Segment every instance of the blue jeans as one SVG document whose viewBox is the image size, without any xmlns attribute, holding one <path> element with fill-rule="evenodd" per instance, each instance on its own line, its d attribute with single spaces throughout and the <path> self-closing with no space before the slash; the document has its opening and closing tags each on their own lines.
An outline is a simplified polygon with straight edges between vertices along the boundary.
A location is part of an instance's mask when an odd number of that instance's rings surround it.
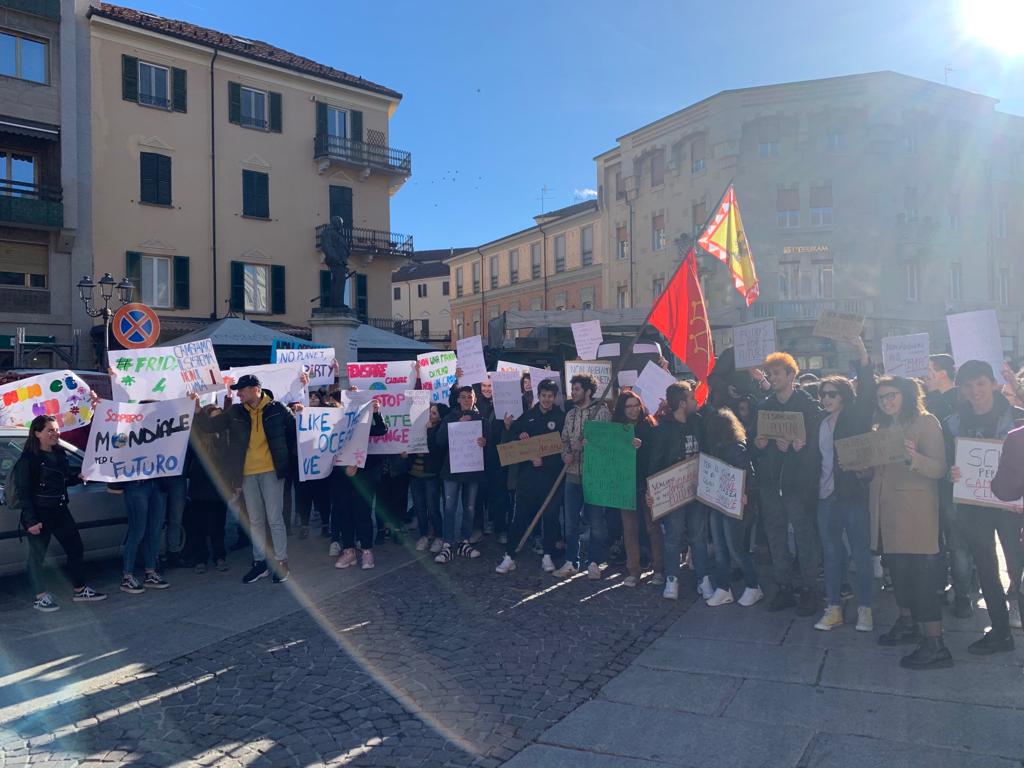
<svg viewBox="0 0 1024 768">
<path fill-rule="evenodd" d="M 709 518 L 712 537 L 714 543 L 716 567 L 712 579 L 715 587 L 727 590 L 731 589 L 731 559 L 738 561 L 742 570 L 746 588 L 755 588 L 759 586 L 759 576 L 748 546 L 745 546 L 748 524 L 746 520 L 738 520 L 711 509 Z"/>
<path fill-rule="evenodd" d="M 475 480 L 469 482 L 450 479 L 444 479 L 444 508 L 442 522 L 443 533 L 442 538 L 445 543 L 451 544 L 469 538 L 469 533 L 466 529 L 468 525 L 472 525 L 479 485 Z M 460 508 L 460 495 L 462 504 Z"/>
<path fill-rule="evenodd" d="M 664 564 L 666 577 L 678 577 L 681 571 L 681 561 L 684 535 L 688 538 L 691 552 L 691 560 L 698 584 L 705 576 L 710 576 L 708 549 L 708 508 L 698 502 L 692 502 L 681 509 L 670 513 L 660 520 L 664 534 L 663 541 Z"/>
<path fill-rule="evenodd" d="M 160 480 L 142 480 L 126 483 L 123 495 L 128 521 L 128 526 L 123 549 L 123 574 L 133 573 L 140 545 L 142 546 L 144 566 L 147 572 L 155 570 L 167 507 L 166 495 L 159 485 Z"/>
<path fill-rule="evenodd" d="M 440 492 L 441 480 L 437 477 L 418 477 L 410 474 L 409 478 L 414 510 L 416 515 L 420 537 L 427 536 L 432 528 L 435 537 L 442 534 L 442 521 L 440 511 Z"/>
<path fill-rule="evenodd" d="M 567 479 L 564 486 L 565 542 L 566 546 L 565 557 L 567 562 L 578 565 L 579 553 L 581 512 L 585 515 L 590 527 L 590 537 L 588 549 L 588 564 L 605 562 L 606 556 L 605 552 L 608 536 L 607 514 L 605 507 L 584 503 L 582 484 Z"/>
<path fill-rule="evenodd" d="M 184 475 L 159 479 L 166 499 L 167 513 L 167 553 L 181 554 L 185 541 L 183 518 L 186 501 L 187 479 Z"/>
<path fill-rule="evenodd" d="M 855 591 L 859 607 L 871 607 L 874 587 L 870 545 L 870 516 L 866 500 L 842 499 L 834 494 L 828 498 L 819 500 L 818 509 L 818 523 L 823 551 L 826 599 L 831 606 L 839 605 L 841 584 L 847 571 L 848 559 L 843 537 L 844 530 L 856 569 Z"/>
</svg>

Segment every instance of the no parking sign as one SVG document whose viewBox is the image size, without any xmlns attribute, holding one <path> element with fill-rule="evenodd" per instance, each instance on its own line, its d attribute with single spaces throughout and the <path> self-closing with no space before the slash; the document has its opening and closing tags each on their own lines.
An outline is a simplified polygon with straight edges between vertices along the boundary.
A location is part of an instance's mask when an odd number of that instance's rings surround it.
<svg viewBox="0 0 1024 768">
<path fill-rule="evenodd" d="M 126 349 L 148 348 L 154 345 L 160 336 L 160 321 L 154 310 L 142 303 L 130 303 L 122 306 L 114 314 L 112 319 L 113 333 L 118 342 Z"/>
</svg>

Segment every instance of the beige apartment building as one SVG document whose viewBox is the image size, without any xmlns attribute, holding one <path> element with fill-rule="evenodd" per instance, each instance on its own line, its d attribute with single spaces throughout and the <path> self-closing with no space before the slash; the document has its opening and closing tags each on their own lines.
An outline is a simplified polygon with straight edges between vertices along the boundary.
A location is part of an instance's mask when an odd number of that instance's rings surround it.
<svg viewBox="0 0 1024 768">
<path fill-rule="evenodd" d="M 599 309 L 603 306 L 602 289 L 604 250 L 601 236 L 601 212 L 596 200 L 589 200 L 534 217 L 535 225 L 492 241 L 448 259 L 453 283 L 451 306 L 453 339 L 487 333 L 487 323 L 507 311 L 533 310 Z"/>
<path fill-rule="evenodd" d="M 347 302 L 363 319 L 391 317 L 391 274 L 412 252 L 412 238 L 390 231 L 389 199 L 411 174 L 411 155 L 389 146 L 389 122 L 402 96 L 396 91 L 261 42 L 109 4 L 88 8 L 91 43 L 93 229 L 92 244 L 95 274 L 127 275 L 135 286 L 135 299 L 158 309 L 166 337 L 189 331 L 229 313 L 300 330 L 330 285 L 317 246 L 320 230 L 337 214 L 351 230 L 353 276 L 347 283 Z"/>
<path fill-rule="evenodd" d="M 407 263 L 392 274 L 392 307 L 393 329 L 396 333 L 448 348 L 451 344 L 451 317 L 450 304 L 452 296 L 450 269 L 445 261 L 471 250 L 466 247 L 415 251 Z"/>
<path fill-rule="evenodd" d="M 603 266 L 606 306 L 648 308 L 671 276 L 687 243 L 702 227 L 732 179 L 760 278 L 760 300 L 746 309 L 723 265 L 706 254 L 701 257 L 701 276 L 713 329 L 755 319 L 776 318 L 781 346 L 794 352 L 805 369 L 845 369 L 851 351 L 810 333 L 821 310 L 831 308 L 865 314 L 867 338 L 876 353 L 882 336 L 927 331 L 934 351 L 947 349 L 946 313 L 985 308 L 997 310 L 1007 355 L 1024 354 L 1024 118 L 996 112 L 996 99 L 891 72 L 874 73 L 722 92 L 620 137 L 613 148 L 596 158 L 601 210 L 599 240 L 609 254 Z"/>
</svg>

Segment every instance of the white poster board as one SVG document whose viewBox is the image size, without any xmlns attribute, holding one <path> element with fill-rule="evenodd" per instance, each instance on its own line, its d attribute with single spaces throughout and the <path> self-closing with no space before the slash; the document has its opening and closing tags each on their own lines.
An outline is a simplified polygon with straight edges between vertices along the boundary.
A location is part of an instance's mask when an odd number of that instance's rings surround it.
<svg viewBox="0 0 1024 768">
<path fill-rule="evenodd" d="M 145 404 L 102 400 L 98 402 L 96 414 L 86 447 L 81 473 L 86 480 L 104 482 L 123 482 L 181 475 L 196 405 L 188 397 Z"/>
<path fill-rule="evenodd" d="M 372 411 L 369 395 L 363 395 L 359 398 L 348 399 L 346 404 L 352 408 L 304 408 L 295 414 L 300 481 L 327 478 L 333 470 L 335 457 L 345 450 L 364 424 L 362 444 L 355 447 L 361 448 L 364 462 L 370 421 L 360 417 L 359 408 L 363 407 L 366 412 Z"/>
<path fill-rule="evenodd" d="M 745 472 L 707 454 L 700 454 L 697 490 L 697 498 L 707 505 L 733 518 L 743 519 L 743 502 L 745 478 Z"/>
<path fill-rule="evenodd" d="M 547 380 L 554 381 L 558 386 L 558 393 L 556 397 L 556 403 L 561 407 L 564 403 L 564 389 L 561 378 L 561 374 L 557 371 L 546 369 L 537 368 L 530 366 L 529 371 L 531 386 L 535 405 L 539 400 L 538 388 L 541 382 Z"/>
<path fill-rule="evenodd" d="M 517 419 L 523 412 L 521 382 L 520 374 L 513 372 L 496 372 L 491 375 L 492 383 L 492 399 L 495 415 L 503 420 L 507 414 Z"/>
<path fill-rule="evenodd" d="M 529 371 L 530 366 L 501 360 L 497 360 L 495 371 L 505 373 L 514 372 L 521 376 Z"/>
<path fill-rule="evenodd" d="M 955 449 L 955 465 L 960 471 L 960 480 L 953 485 L 953 500 L 958 503 L 1007 509 L 1020 513 L 1024 512 L 1024 501 L 1019 499 L 1012 502 L 1005 502 L 995 497 L 991 490 L 991 482 L 996 473 L 1003 446 L 1003 440 L 964 438 L 957 437 Z"/>
<path fill-rule="evenodd" d="M 299 366 L 309 375 L 308 386 L 312 388 L 330 387 L 334 384 L 335 376 L 333 368 L 336 357 L 334 348 L 312 348 L 290 349 L 277 347 L 275 351 L 275 364 Z"/>
<path fill-rule="evenodd" d="M 599 346 L 597 352 L 597 359 L 614 358 L 619 357 L 621 353 L 620 351 L 621 347 L 620 343 L 617 342 L 613 343 L 604 343 Z"/>
<path fill-rule="evenodd" d="M 661 403 L 665 398 L 667 387 L 675 382 L 675 377 L 652 361 L 648 361 L 632 387 L 634 391 L 640 395 L 649 412 L 653 413 L 657 411 Z"/>
<path fill-rule="evenodd" d="M 595 360 L 598 356 L 598 350 L 604 340 L 599 319 L 590 321 L 576 322 L 571 323 L 571 328 L 578 357 L 582 360 Z"/>
<path fill-rule="evenodd" d="M 220 369 L 211 339 L 197 341 L 173 346 L 172 348 L 177 359 L 179 372 L 187 394 L 201 394 L 220 391 L 223 387 Z"/>
<path fill-rule="evenodd" d="M 632 351 L 633 354 L 655 354 L 661 356 L 661 347 L 656 343 L 638 343 L 633 346 Z"/>
<path fill-rule="evenodd" d="M 432 404 L 431 393 L 425 390 L 405 390 L 406 400 L 409 404 L 409 421 L 406 452 L 411 454 L 428 452 L 427 435 L 427 429 L 429 421 L 429 414 Z"/>
<path fill-rule="evenodd" d="M 957 367 L 972 359 L 989 362 L 998 381 L 1000 377 L 1004 360 L 1001 334 L 995 310 L 987 309 L 948 315 L 946 318 L 954 361 Z"/>
<path fill-rule="evenodd" d="M 345 443 L 339 452 L 334 454 L 334 466 L 354 466 L 360 468 L 364 468 L 369 450 L 370 429 L 373 416 L 373 399 L 368 392 L 355 392 L 343 391 L 339 394 L 340 408 L 345 413 L 345 423 L 352 431 L 351 437 Z"/>
<path fill-rule="evenodd" d="M 177 358 L 172 347 L 151 347 L 146 349 L 124 350 L 111 350 L 108 354 L 108 366 L 112 370 L 111 379 L 112 398 L 116 401 L 134 401 L 185 397 L 186 389 L 179 372 Z"/>
<path fill-rule="evenodd" d="M 70 430 L 89 424 L 93 417 L 90 401 L 90 388 L 82 379 L 69 370 L 59 370 L 13 381 L 0 387 L 0 426 L 8 427 L 27 428 L 36 415 L 54 415 L 61 429 Z"/>
<path fill-rule="evenodd" d="M 394 362 L 359 363 L 349 364 L 347 368 L 349 383 L 361 390 L 369 392 L 380 404 L 380 414 L 389 427 L 395 426 L 396 430 L 389 429 L 389 434 L 381 436 L 371 436 L 369 442 L 369 454 L 397 454 L 405 451 L 408 441 L 408 431 L 405 424 L 409 414 L 409 405 L 404 391 L 415 388 L 415 361 L 392 361 Z"/>
<path fill-rule="evenodd" d="M 756 322 L 738 325 L 733 328 L 733 342 L 735 361 L 735 366 L 737 370 L 761 367 L 768 356 L 777 350 L 775 319 L 769 319 Z"/>
<path fill-rule="evenodd" d="M 653 519 L 657 520 L 691 502 L 696 498 L 699 472 L 699 457 L 695 456 L 671 466 L 647 478 L 647 492 L 652 498 L 651 514 Z"/>
<path fill-rule="evenodd" d="M 930 341 L 928 333 L 920 333 L 887 337 L 882 338 L 882 356 L 884 369 L 886 374 L 905 378 L 924 377 L 928 374 L 928 366 L 930 350 Z"/>
<path fill-rule="evenodd" d="M 589 361 L 565 361 L 565 380 L 567 388 L 571 389 L 571 378 L 577 375 L 589 373 L 595 377 L 598 383 L 597 389 L 593 396 L 594 400 L 611 396 L 611 378 L 613 366 L 612 362 L 588 360 Z"/>
<path fill-rule="evenodd" d="M 635 387 L 639 374 L 637 370 L 624 370 L 618 372 L 617 376 L 618 384 L 620 388 L 630 387 L 631 388 Z"/>
<path fill-rule="evenodd" d="M 456 341 L 458 367 L 462 373 L 459 382 L 460 386 L 468 386 L 483 382 L 487 377 L 486 363 L 484 358 L 482 337 L 478 335 Z"/>
<path fill-rule="evenodd" d="M 417 361 L 419 377 L 422 388 L 430 393 L 432 402 L 447 404 L 452 386 L 456 383 L 457 355 L 452 351 L 439 351 L 419 355 Z"/>
<path fill-rule="evenodd" d="M 231 368 L 224 372 L 233 382 L 237 382 L 243 375 L 253 375 L 259 379 L 262 389 L 269 390 L 277 401 L 286 404 L 297 402 L 308 406 L 308 390 L 301 382 L 301 367 L 296 365 L 265 364 L 254 366 L 246 366 Z"/>
<path fill-rule="evenodd" d="M 449 453 L 450 469 L 453 474 L 471 472 L 484 471 L 484 454 L 483 449 L 477 442 L 482 436 L 482 421 L 474 420 L 466 422 L 449 422 L 448 427 Z"/>
</svg>

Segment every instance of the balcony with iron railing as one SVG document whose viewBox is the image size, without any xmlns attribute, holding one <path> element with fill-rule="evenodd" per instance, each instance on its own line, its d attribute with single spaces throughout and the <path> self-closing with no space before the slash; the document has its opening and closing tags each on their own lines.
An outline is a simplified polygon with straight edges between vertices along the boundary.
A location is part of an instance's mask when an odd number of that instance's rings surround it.
<svg viewBox="0 0 1024 768">
<path fill-rule="evenodd" d="M 364 323 L 380 330 L 388 331 L 397 335 L 427 343 L 436 342 L 447 342 L 451 340 L 450 327 L 443 330 L 435 328 L 432 333 L 428 321 L 420 319 L 399 319 L 388 317 L 362 317 L 361 319 Z"/>
<path fill-rule="evenodd" d="M 62 193 L 60 187 L 34 184 L 6 179 L 0 179 L 0 224 L 49 229 L 60 229 L 63 225 L 63 214 Z"/>
<path fill-rule="evenodd" d="M 413 236 L 403 234 L 357 227 L 347 227 L 346 231 L 350 234 L 350 248 L 353 253 L 396 256 L 406 258 L 411 258 L 413 254 Z M 321 242 L 322 234 L 328 225 L 324 224 L 316 226 L 315 235 L 315 245 L 319 249 Z"/>
<path fill-rule="evenodd" d="M 326 134 L 317 134 L 314 140 L 314 160 L 325 159 L 363 168 L 381 171 L 398 176 L 411 176 L 411 153 L 382 145 L 368 143 L 348 138 Z"/>
</svg>

